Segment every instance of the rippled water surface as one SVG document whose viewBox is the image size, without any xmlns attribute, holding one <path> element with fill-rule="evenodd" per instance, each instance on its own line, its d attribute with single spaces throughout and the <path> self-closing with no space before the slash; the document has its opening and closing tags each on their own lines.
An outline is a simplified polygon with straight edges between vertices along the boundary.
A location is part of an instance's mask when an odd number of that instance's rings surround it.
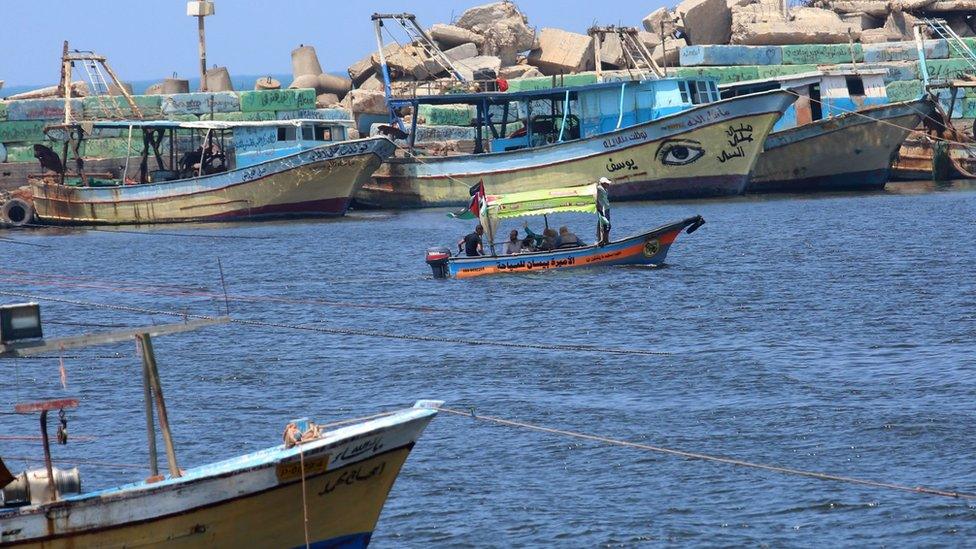
<svg viewBox="0 0 976 549">
<path fill-rule="evenodd" d="M 442 398 L 455 408 L 631 441 L 860 478 L 976 493 L 976 191 L 893 184 L 885 194 L 750 198 L 721 201 L 619 204 L 613 213 L 617 237 L 700 212 L 709 224 L 676 242 L 665 268 L 592 270 L 454 281 L 432 281 L 422 255 L 426 246 L 454 242 L 471 224 L 448 219 L 444 210 L 354 213 L 343 220 L 136 228 L 133 232 L 44 230 L 3 234 L 0 243 L 0 291 L 158 310 L 211 314 L 221 309 L 220 259 L 230 296 L 233 316 L 281 323 L 443 339 L 430 341 L 229 325 L 155 340 L 181 464 L 191 466 L 276 444 L 288 419 L 307 415 L 324 422 L 410 405 L 416 398 Z M 416 447 L 392 492 L 374 536 L 374 546 L 638 545 L 643 543 L 813 545 L 971 545 L 976 543 L 976 502 L 914 494 L 745 469 L 504 427 L 445 414 L 436 418 Z M 36 418 L 10 415 L 13 402 L 77 394 L 83 405 L 70 415 L 71 444 L 54 449 L 65 465 L 81 462 L 88 489 L 144 477 L 146 456 L 140 367 L 132 344 L 67 353 L 68 391 L 60 389 L 57 359 L 5 361 L 0 372 L 0 453 L 15 470 L 41 455 L 39 441 L 10 440 L 10 435 L 36 434 Z M 88 324 L 123 325 L 173 321 L 173 317 L 42 301 L 47 336 L 94 330 Z M 505 347 L 506 342 L 597 346 L 598 352 Z M 590 221 L 566 218 L 588 238 Z M 498 342 L 499 346 L 471 346 L 466 341 Z M 660 354 L 616 354 L 610 348 Z"/>
</svg>

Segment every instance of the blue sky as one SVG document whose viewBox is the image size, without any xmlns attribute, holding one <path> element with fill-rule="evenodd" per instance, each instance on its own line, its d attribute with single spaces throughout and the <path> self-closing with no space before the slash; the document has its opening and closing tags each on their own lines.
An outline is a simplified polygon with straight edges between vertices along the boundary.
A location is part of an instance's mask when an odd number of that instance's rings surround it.
<svg viewBox="0 0 976 549">
<path fill-rule="evenodd" d="M 10 0 L 0 6 L 3 28 L 0 34 L 0 80 L 6 80 L 7 86 L 57 83 L 62 40 L 69 40 L 73 48 L 93 50 L 105 55 L 123 80 L 161 79 L 175 72 L 184 78 L 198 74 L 196 21 L 185 14 L 185 0 Z M 315 46 L 324 70 L 338 72 L 376 48 L 369 16 L 374 12 L 413 11 L 425 27 L 437 22 L 448 22 L 469 7 L 485 3 L 477 0 L 466 2 L 383 0 L 334 1 L 330 0 L 216 0 L 216 15 L 207 19 L 208 64 L 227 65 L 232 75 L 290 73 L 290 50 L 302 43 Z M 601 2 L 570 0 L 522 0 L 517 3 L 535 27 L 554 26 L 583 33 L 593 22 L 639 26 L 642 18 L 653 9 L 672 2 L 621 0 L 606 5 Z"/>
</svg>

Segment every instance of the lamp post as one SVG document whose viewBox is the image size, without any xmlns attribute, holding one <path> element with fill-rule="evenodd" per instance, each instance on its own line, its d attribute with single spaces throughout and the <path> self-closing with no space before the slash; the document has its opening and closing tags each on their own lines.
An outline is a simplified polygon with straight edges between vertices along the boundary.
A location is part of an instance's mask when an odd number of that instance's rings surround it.
<svg viewBox="0 0 976 549">
<path fill-rule="evenodd" d="M 204 20 L 206 16 L 214 15 L 215 11 L 214 2 L 210 0 L 191 0 L 187 2 L 187 15 L 196 17 L 198 21 L 200 64 L 200 91 L 207 91 L 206 72 L 205 26 Z"/>
</svg>

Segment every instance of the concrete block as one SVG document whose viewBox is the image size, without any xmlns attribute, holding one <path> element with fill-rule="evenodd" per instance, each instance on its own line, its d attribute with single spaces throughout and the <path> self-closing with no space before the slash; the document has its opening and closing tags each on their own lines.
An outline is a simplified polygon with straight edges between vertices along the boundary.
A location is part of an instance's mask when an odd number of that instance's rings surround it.
<svg viewBox="0 0 976 549">
<path fill-rule="evenodd" d="M 17 100 L 7 102 L 6 107 L 7 111 L 6 120 L 63 120 L 65 115 L 65 99 L 52 99 Z M 71 106 L 74 117 L 83 116 L 83 101 L 79 99 L 71 99 Z"/>
<path fill-rule="evenodd" d="M 308 119 L 334 121 L 351 121 L 353 116 L 349 110 L 339 107 L 330 108 L 310 109 L 290 111 L 280 111 L 275 114 L 275 118 L 279 120 L 302 119 Z"/>
<path fill-rule="evenodd" d="M 478 49 L 475 43 L 471 42 L 461 44 L 444 51 L 445 56 L 450 60 L 455 61 L 472 58 L 478 56 Z"/>
<path fill-rule="evenodd" d="M 202 115 L 200 120 L 235 121 L 267 121 L 276 119 L 276 113 L 272 111 L 255 111 L 253 112 L 240 112 L 218 113 L 212 115 Z"/>
<path fill-rule="evenodd" d="M 319 83 L 319 75 L 305 74 L 294 78 L 288 88 L 292 89 L 311 88 L 318 89 Z"/>
<path fill-rule="evenodd" d="M 389 114 L 389 110 L 386 104 L 385 94 L 381 91 L 367 90 L 358 89 L 350 92 L 343 101 L 343 106 L 355 114 Z"/>
<path fill-rule="evenodd" d="M 420 105 L 418 112 L 418 122 L 432 126 L 468 126 L 472 125 L 476 117 L 476 110 L 474 106 L 458 104 L 459 105 Z"/>
<path fill-rule="evenodd" d="M 680 66 L 722 66 L 745 65 L 781 65 L 783 61 L 783 54 L 781 46 L 752 46 L 730 45 L 708 45 L 704 46 L 688 46 L 680 49 Z"/>
<path fill-rule="evenodd" d="M 83 99 L 85 119 L 91 120 L 104 119 L 133 118 L 134 114 L 125 98 L 120 96 L 90 96 Z M 158 118 L 162 117 L 161 106 L 161 96 L 132 95 L 133 101 L 140 110 L 144 118 Z"/>
<path fill-rule="evenodd" d="M 497 75 L 501 67 L 501 62 L 500 58 L 493 56 L 478 56 L 457 61 L 454 63 L 460 74 L 467 80 L 474 80 L 474 76 L 478 71 L 487 69 L 492 71 Z"/>
<path fill-rule="evenodd" d="M 759 78 L 758 69 L 756 66 L 742 66 L 738 67 L 680 67 L 675 70 L 679 77 L 696 77 L 713 78 L 718 80 L 720 84 L 744 81 L 755 80 Z"/>
<path fill-rule="evenodd" d="M 317 94 L 330 93 L 335 94 L 341 98 L 352 89 L 352 80 L 346 78 L 326 73 L 317 75 L 318 82 L 316 86 L 302 86 L 305 88 L 314 88 Z"/>
<path fill-rule="evenodd" d="M 213 67 L 215 68 L 208 69 L 205 74 L 208 91 L 233 91 L 234 89 L 228 69 L 225 67 Z"/>
<path fill-rule="evenodd" d="M 8 102 L 4 101 L 0 101 L 0 121 L 6 121 L 8 114 L 7 108 Z"/>
<path fill-rule="evenodd" d="M 316 96 L 316 108 L 324 108 L 329 107 L 340 104 L 341 99 L 338 95 L 329 93 L 321 94 Z"/>
<path fill-rule="evenodd" d="M 453 25 L 441 24 L 435 24 L 429 30 L 429 35 L 443 47 L 452 48 L 469 43 L 480 45 L 484 44 L 485 37 L 482 35 L 467 29 Z"/>
<path fill-rule="evenodd" d="M 886 85 L 886 91 L 889 101 L 894 102 L 908 101 L 921 97 L 924 90 L 922 82 L 918 80 L 903 81 L 891 82 Z"/>
<path fill-rule="evenodd" d="M 318 75 L 324 73 L 320 64 L 314 47 L 310 46 L 301 45 L 291 52 L 292 72 L 294 78 L 304 75 Z"/>
<path fill-rule="evenodd" d="M 665 40 L 664 44 L 658 44 L 651 49 L 652 59 L 661 67 L 667 66 L 672 67 L 678 66 L 680 62 L 680 51 L 688 45 L 685 39 L 678 39 L 668 36 Z"/>
<path fill-rule="evenodd" d="M 360 86 L 364 81 L 375 74 L 375 70 L 372 61 L 372 55 L 369 55 L 358 61 L 349 67 L 347 71 L 355 87 Z"/>
<path fill-rule="evenodd" d="M 643 27 L 647 32 L 659 37 L 662 32 L 662 22 L 664 35 L 669 35 L 675 30 L 677 17 L 666 8 L 662 7 L 653 11 L 642 20 Z"/>
<path fill-rule="evenodd" d="M 965 78 L 967 74 L 972 74 L 973 70 L 967 59 L 957 58 L 940 60 L 936 59 L 926 62 L 930 80 L 947 80 Z"/>
<path fill-rule="evenodd" d="M 6 121 L 0 123 L 0 142 L 4 143 L 21 142 L 37 142 L 45 140 L 44 128 L 48 123 L 45 121 Z"/>
<path fill-rule="evenodd" d="M 161 112 L 169 117 L 176 115 L 185 115 L 190 114 L 197 115 L 208 114 L 212 112 L 235 112 L 240 111 L 240 99 L 237 93 L 233 92 L 205 93 L 194 93 L 167 95 L 161 96 Z"/>
<path fill-rule="evenodd" d="M 783 58 L 783 64 L 789 65 L 800 64 L 830 64 L 860 62 L 864 61 L 862 44 L 853 44 L 853 48 L 850 44 L 799 44 L 782 46 Z"/>
<path fill-rule="evenodd" d="M 676 6 L 675 11 L 681 18 L 688 42 L 692 45 L 717 44 L 728 44 L 731 37 L 732 13 L 725 0 L 684 0 Z"/>
<path fill-rule="evenodd" d="M 859 33 L 865 30 L 875 29 L 884 26 L 884 19 L 875 17 L 862 12 L 848 13 L 839 14 L 841 20 L 843 24 L 849 27 L 854 31 Z"/>
<path fill-rule="evenodd" d="M 624 53 L 622 42 L 617 34 L 605 34 L 601 40 L 600 55 L 601 63 L 604 69 L 615 69 L 627 67 L 628 63 L 627 59 Z"/>
<path fill-rule="evenodd" d="M 531 91 L 533 90 L 550 89 L 554 87 L 573 87 L 596 83 L 596 75 L 593 73 L 567 75 L 554 77 L 542 77 L 514 79 L 509 81 L 509 92 Z"/>
<path fill-rule="evenodd" d="M 817 65 L 761 65 L 756 67 L 759 79 L 778 78 L 780 77 L 818 71 Z"/>
<path fill-rule="evenodd" d="M 917 48 L 915 42 L 898 42 L 867 44 L 863 45 L 863 58 L 865 63 L 878 63 L 882 62 L 918 60 Z M 926 59 L 944 59 L 949 57 L 949 48 L 946 40 L 924 40 L 924 53 Z"/>
<path fill-rule="evenodd" d="M 527 78 L 544 76 L 538 69 L 530 65 L 515 65 L 513 66 L 503 67 L 499 69 L 499 78 L 510 80 L 520 78 Z"/>
<path fill-rule="evenodd" d="M 544 28 L 541 32 L 539 38 L 539 49 L 532 50 L 528 57 L 528 63 L 536 67 L 545 74 L 551 75 L 586 71 L 594 69 L 593 50 L 593 41 L 591 37 L 553 28 Z"/>
<path fill-rule="evenodd" d="M 244 91 L 240 92 L 241 112 L 281 111 L 294 110 L 299 110 L 297 94 L 297 90 L 288 89 L 286 90 L 264 90 Z M 312 95 L 312 99 L 311 104 L 314 105 L 314 98 L 315 94 L 314 90 L 309 90 Z"/>
</svg>

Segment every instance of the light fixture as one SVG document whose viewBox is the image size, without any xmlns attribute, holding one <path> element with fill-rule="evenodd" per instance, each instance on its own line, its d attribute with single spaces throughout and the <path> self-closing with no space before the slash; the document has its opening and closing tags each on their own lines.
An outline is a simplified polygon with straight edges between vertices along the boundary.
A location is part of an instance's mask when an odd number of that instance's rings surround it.
<svg viewBox="0 0 976 549">
<path fill-rule="evenodd" d="M 28 339 L 42 338 L 42 331 L 39 304 L 35 303 L 25 303 L 0 306 L 0 343 L 5 343 Z"/>
</svg>

